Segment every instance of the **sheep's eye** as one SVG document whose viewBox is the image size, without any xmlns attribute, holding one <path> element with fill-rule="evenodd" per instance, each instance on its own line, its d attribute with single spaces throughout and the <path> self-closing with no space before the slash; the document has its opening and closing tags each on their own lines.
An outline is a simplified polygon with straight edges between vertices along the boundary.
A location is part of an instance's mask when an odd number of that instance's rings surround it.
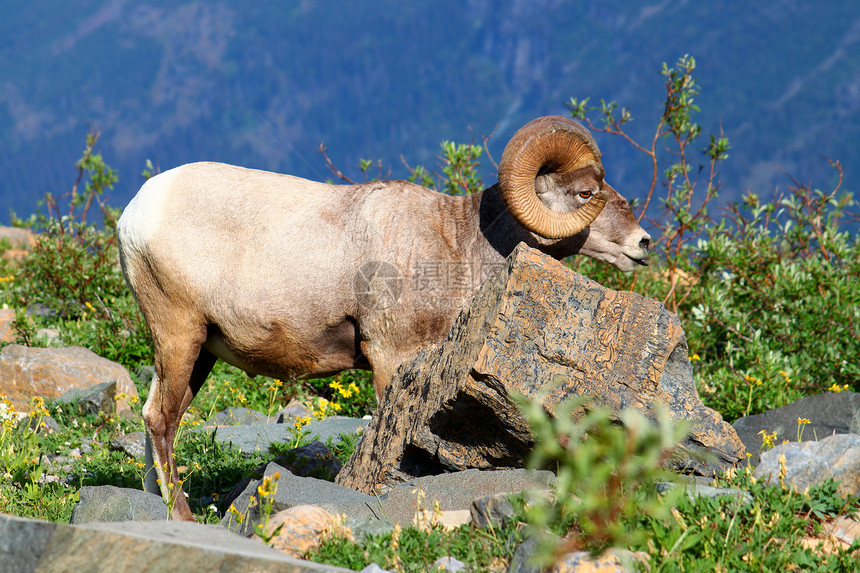
<svg viewBox="0 0 860 573">
<path fill-rule="evenodd" d="M 584 199 L 588 199 L 592 197 L 593 193 L 592 191 L 588 190 L 589 191 L 584 191 L 579 193 L 579 196 Z"/>
</svg>

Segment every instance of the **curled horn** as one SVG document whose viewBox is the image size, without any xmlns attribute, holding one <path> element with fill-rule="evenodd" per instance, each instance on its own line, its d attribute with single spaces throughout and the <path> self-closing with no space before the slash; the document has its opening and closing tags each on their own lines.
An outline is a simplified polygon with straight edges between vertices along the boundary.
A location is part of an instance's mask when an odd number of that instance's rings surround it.
<svg viewBox="0 0 860 573">
<path fill-rule="evenodd" d="M 592 164 L 602 170 L 601 155 L 596 143 L 588 131 L 577 122 L 561 116 L 548 116 L 533 121 L 517 131 L 504 150 L 499 166 L 499 187 L 502 198 L 512 216 L 527 229 L 545 238 L 556 239 L 575 235 L 589 226 L 602 210 L 609 194 L 603 189 L 594 194 L 589 202 L 575 211 L 563 213 L 552 211 L 538 198 L 535 188 L 535 177 L 548 171 L 564 175 Z"/>
</svg>

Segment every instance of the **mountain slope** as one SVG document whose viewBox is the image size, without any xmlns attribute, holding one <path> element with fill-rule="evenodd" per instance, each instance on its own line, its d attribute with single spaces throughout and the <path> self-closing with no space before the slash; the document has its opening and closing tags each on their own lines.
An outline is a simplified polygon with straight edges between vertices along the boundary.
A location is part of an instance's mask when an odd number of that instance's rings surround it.
<svg viewBox="0 0 860 573">
<path fill-rule="evenodd" d="M 856 189 L 860 170 L 860 6 L 853 0 L 751 3 L 738 1 L 717 3 L 615 0 L 593 3 L 552 0 L 480 0 L 407 3 L 384 0 L 361 3 L 325 0 L 290 3 L 94 0 L 60 3 L 35 0 L 24 7 L 8 7 L 0 31 L 0 166 L 5 177 L 0 189 L 2 204 L 26 215 L 45 191 L 60 192 L 69 187 L 86 132 L 93 123 L 103 134 L 100 147 L 107 161 L 120 171 L 121 180 L 110 202 L 124 205 L 140 184 L 139 172 L 148 157 L 164 168 L 195 160 L 218 160 L 318 179 L 331 177 L 315 148 L 324 140 L 335 163 L 355 176 L 358 158 L 380 159 L 393 166 L 392 177 L 405 176 L 399 157 L 434 168 L 440 140 L 468 141 L 496 131 L 489 148 L 496 159 L 514 130 L 536 116 L 566 112 L 563 104 L 571 97 L 614 100 L 633 111 L 633 135 L 647 140 L 661 109 L 661 66 L 688 52 L 697 58 L 704 133 L 725 131 L 734 146 L 722 173 L 727 198 L 748 187 L 763 193 L 788 181 L 775 166 L 824 188 L 835 179 L 823 155 L 843 161 L 848 187 Z M 649 180 L 648 163 L 620 141 L 598 135 L 612 183 L 629 197 L 643 193 Z"/>
</svg>

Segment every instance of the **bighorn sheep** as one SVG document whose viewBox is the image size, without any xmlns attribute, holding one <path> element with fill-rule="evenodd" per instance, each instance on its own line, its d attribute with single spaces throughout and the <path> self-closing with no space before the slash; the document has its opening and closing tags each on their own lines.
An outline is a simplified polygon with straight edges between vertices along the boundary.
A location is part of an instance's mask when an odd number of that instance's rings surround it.
<svg viewBox="0 0 860 573">
<path fill-rule="evenodd" d="M 171 169 L 147 181 L 117 223 L 122 269 L 152 332 L 157 373 L 143 411 L 162 495 L 173 500 L 173 518 L 193 519 L 179 484 L 172 444 L 181 418 L 218 358 L 252 373 L 275 377 L 320 377 L 351 368 L 372 369 L 378 399 L 399 364 L 424 346 L 443 340 L 461 307 L 488 274 L 522 241 L 557 258 L 577 253 L 605 260 L 626 272 L 646 263 L 650 238 L 637 222 L 627 201 L 605 181 L 600 152 L 590 133 L 575 121 L 556 116 L 537 119 L 519 130 L 504 149 L 499 168 L 499 183 L 477 194 L 451 197 L 402 180 L 338 186 L 217 163 L 194 163 Z"/>
</svg>

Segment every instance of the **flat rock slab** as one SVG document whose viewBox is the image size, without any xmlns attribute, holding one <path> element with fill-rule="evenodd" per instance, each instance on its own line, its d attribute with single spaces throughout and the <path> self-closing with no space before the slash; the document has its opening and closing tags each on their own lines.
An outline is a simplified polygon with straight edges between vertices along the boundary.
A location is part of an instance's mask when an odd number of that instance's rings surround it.
<svg viewBox="0 0 860 573">
<path fill-rule="evenodd" d="M 271 443 L 289 443 L 295 439 L 293 424 L 264 423 L 233 426 L 221 426 L 216 428 L 204 427 L 194 431 L 202 431 L 215 432 L 215 439 L 220 443 L 231 443 L 238 449 L 244 453 L 267 452 Z M 336 443 L 341 434 L 359 433 L 368 424 L 368 420 L 352 418 L 334 417 L 321 420 L 314 420 L 302 429 L 308 432 L 310 438 L 319 440 L 324 443 L 331 437 Z"/>
<path fill-rule="evenodd" d="M 269 417 L 264 413 L 244 407 L 231 407 L 217 413 L 205 422 L 203 426 L 205 428 L 223 426 L 230 426 L 250 424 L 266 424 L 275 422 L 275 417 Z"/>
<path fill-rule="evenodd" d="M 860 393 L 844 391 L 828 393 L 805 397 L 785 406 L 756 415 L 739 418 L 732 425 L 748 452 L 752 454 L 751 463 L 757 466 L 763 442 L 761 432 L 776 433 L 773 443 L 781 443 L 787 440 L 791 442 L 798 442 L 799 428 L 798 419 L 810 420 L 803 428 L 800 441 L 816 441 L 835 434 L 860 434 Z"/>
<path fill-rule="evenodd" d="M 634 293 L 609 290 L 533 249 L 520 244 L 497 273 L 484 282 L 467 307 L 458 316 L 444 343 L 422 350 L 398 370 L 354 455 L 339 475 L 336 482 L 360 491 L 372 492 L 381 484 L 390 484 L 416 477 L 472 468 L 485 469 L 523 467 L 534 443 L 530 426 L 511 397 L 516 394 L 539 400 L 549 413 L 563 401 L 582 395 L 618 414 L 626 407 L 637 407 L 653 420 L 662 405 L 672 419 L 689 423 L 690 434 L 681 446 L 688 450 L 673 459 L 674 468 L 709 476 L 743 460 L 744 448 L 732 427 L 715 411 L 703 405 L 695 389 L 685 336 L 677 317 L 655 301 Z"/>
<path fill-rule="evenodd" d="M 230 572 L 346 573 L 346 569 L 291 558 L 258 542 L 231 533 L 217 526 L 183 522 L 139 522 L 95 523 L 75 526 L 35 520 L 0 514 L 0 568 L 6 573 L 90 573 L 126 573 L 130 571 L 145 571 L 149 573 L 173 573 L 184 570 Z"/>
<path fill-rule="evenodd" d="M 418 478 L 402 484 L 379 496 L 372 496 L 323 480 L 295 476 L 275 463 L 269 463 L 264 472 L 264 477 L 279 472 L 278 488 L 273 500 L 273 513 L 301 505 L 316 505 L 335 515 L 344 515 L 348 518 L 375 520 L 407 526 L 413 524 L 419 487 L 423 494 L 422 508 L 431 510 L 437 501 L 442 511 L 469 510 L 473 500 L 495 493 L 515 493 L 535 489 L 545 489 L 555 481 L 555 475 L 548 471 L 510 470 L 489 471 L 471 470 Z M 231 531 L 245 535 L 253 532 L 253 525 L 261 520 L 258 508 L 249 508 L 250 496 L 255 496 L 262 479 L 249 481 L 243 492 L 232 502 L 235 509 L 246 517 L 243 524 L 237 524 L 234 514 L 228 512 L 220 524 Z"/>
</svg>

